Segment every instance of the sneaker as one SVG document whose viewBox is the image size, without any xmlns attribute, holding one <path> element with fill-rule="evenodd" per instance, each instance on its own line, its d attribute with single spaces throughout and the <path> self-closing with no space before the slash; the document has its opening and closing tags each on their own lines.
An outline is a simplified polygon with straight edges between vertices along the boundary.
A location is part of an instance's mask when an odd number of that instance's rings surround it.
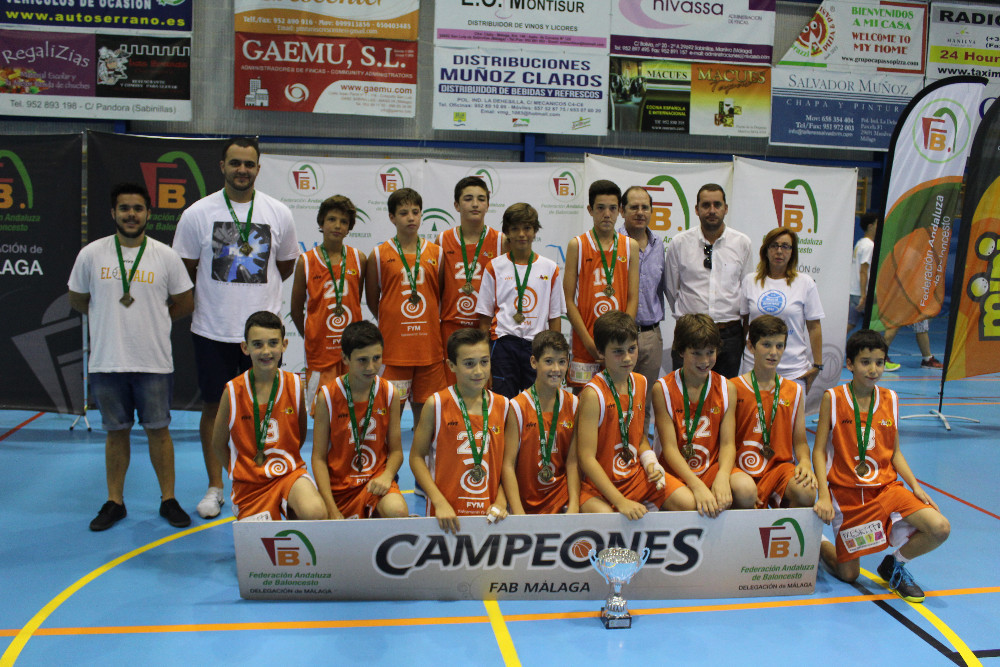
<svg viewBox="0 0 1000 667">
<path fill-rule="evenodd" d="M 915 582 L 910 574 L 902 563 L 898 563 L 892 555 L 887 555 L 877 568 L 877 572 L 886 582 L 889 588 L 901 598 L 908 602 L 923 602 L 925 598 L 924 592 Z"/>
<path fill-rule="evenodd" d="M 901 364 L 893 362 L 886 361 L 884 365 L 884 370 L 890 372 L 897 371 L 901 368 Z"/>
<path fill-rule="evenodd" d="M 221 507 L 224 503 L 223 489 L 218 487 L 209 487 L 203 499 L 198 503 L 196 508 L 199 515 L 203 518 L 213 518 L 219 515 Z"/>
<path fill-rule="evenodd" d="M 933 356 L 929 359 L 923 360 L 921 362 L 921 368 L 942 369 L 944 365 Z"/>
<path fill-rule="evenodd" d="M 165 517 L 172 527 L 185 527 L 190 525 L 191 521 L 190 517 L 181 507 L 174 497 L 161 502 L 159 512 L 160 516 Z"/>
<path fill-rule="evenodd" d="M 119 504 L 113 501 L 109 500 L 102 506 L 97 516 L 90 522 L 89 528 L 93 531 L 103 531 L 108 529 L 118 521 L 126 517 L 127 513 L 124 504 Z"/>
</svg>

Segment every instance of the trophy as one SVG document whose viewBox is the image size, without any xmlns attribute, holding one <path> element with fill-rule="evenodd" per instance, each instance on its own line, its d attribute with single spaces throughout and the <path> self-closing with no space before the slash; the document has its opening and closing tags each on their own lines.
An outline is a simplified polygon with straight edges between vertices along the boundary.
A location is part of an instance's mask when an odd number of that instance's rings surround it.
<svg viewBox="0 0 1000 667">
<path fill-rule="evenodd" d="M 601 611 L 601 617 L 606 629 L 617 629 L 630 628 L 632 619 L 627 606 L 627 601 L 621 595 L 621 589 L 644 565 L 650 554 L 649 548 L 644 549 L 641 559 L 636 551 L 623 548 L 605 548 L 598 554 L 592 547 L 588 555 L 592 565 L 612 588 Z"/>
</svg>

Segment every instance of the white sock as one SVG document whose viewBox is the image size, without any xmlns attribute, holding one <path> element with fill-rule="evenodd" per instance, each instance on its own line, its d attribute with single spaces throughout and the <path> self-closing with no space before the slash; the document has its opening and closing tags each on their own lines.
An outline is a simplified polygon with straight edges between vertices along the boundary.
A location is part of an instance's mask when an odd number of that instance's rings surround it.
<svg viewBox="0 0 1000 667">
<path fill-rule="evenodd" d="M 893 554 L 897 563 L 904 564 L 910 560 L 901 554 L 900 550 L 898 550 Z"/>
<path fill-rule="evenodd" d="M 924 362 L 931 360 L 933 357 L 933 355 L 928 355 L 930 356 L 926 356 L 922 357 L 923 361 L 926 361 Z"/>
</svg>

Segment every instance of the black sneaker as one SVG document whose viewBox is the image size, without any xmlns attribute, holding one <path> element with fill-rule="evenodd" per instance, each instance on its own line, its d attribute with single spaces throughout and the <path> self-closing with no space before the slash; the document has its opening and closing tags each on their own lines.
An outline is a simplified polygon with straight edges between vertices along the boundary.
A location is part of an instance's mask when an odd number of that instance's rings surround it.
<svg viewBox="0 0 1000 667">
<path fill-rule="evenodd" d="M 124 504 L 119 504 L 113 501 L 108 500 L 102 507 L 96 517 L 91 521 L 89 526 L 91 531 L 104 531 L 111 527 L 114 523 L 126 517 L 127 513 Z"/>
<path fill-rule="evenodd" d="M 925 598 L 924 592 L 915 582 L 910 574 L 902 563 L 898 563 L 892 555 L 887 555 L 877 568 L 877 572 L 881 578 L 885 580 L 889 588 L 901 598 L 908 602 L 923 602 Z"/>
<path fill-rule="evenodd" d="M 186 527 L 190 525 L 191 521 L 190 517 L 180 506 L 175 497 L 161 502 L 159 513 L 162 517 L 166 518 L 172 527 Z"/>
</svg>

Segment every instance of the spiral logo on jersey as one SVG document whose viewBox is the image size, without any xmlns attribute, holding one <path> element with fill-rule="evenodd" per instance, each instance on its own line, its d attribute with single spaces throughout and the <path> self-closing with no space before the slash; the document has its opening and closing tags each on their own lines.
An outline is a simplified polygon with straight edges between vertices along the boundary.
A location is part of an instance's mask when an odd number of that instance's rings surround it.
<svg viewBox="0 0 1000 667">
<path fill-rule="evenodd" d="M 526 287 L 521 299 L 520 298 L 521 313 L 529 313 L 533 311 L 539 301 L 536 293 L 531 287 Z"/>
<path fill-rule="evenodd" d="M 622 450 L 622 443 L 618 442 L 615 446 L 615 454 L 613 462 L 613 471 L 616 477 L 628 477 L 632 471 L 632 467 L 637 459 L 638 455 L 636 448 L 629 444 L 628 447 L 632 454 L 630 461 L 627 465 L 620 454 Z"/>
<path fill-rule="evenodd" d="M 340 332 L 352 321 L 351 311 L 345 308 L 343 314 L 338 316 L 331 310 L 326 322 L 328 330 Z"/>
<path fill-rule="evenodd" d="M 481 464 L 485 474 L 482 480 L 478 483 L 474 482 L 471 476 L 474 463 L 473 458 L 468 458 L 463 461 L 464 465 L 468 466 L 461 476 L 460 483 L 462 489 L 471 494 L 484 494 L 488 488 L 488 481 L 490 477 L 488 464 L 484 461 Z"/>
<path fill-rule="evenodd" d="M 686 460 L 690 469 L 695 473 L 699 475 L 707 470 L 709 464 L 710 456 L 707 448 L 701 445 L 695 444 L 693 455 Z"/>
<path fill-rule="evenodd" d="M 264 473 L 270 479 L 274 479 L 282 476 L 295 469 L 295 463 L 287 452 L 277 448 L 273 448 L 265 450 L 265 455 L 268 457 L 264 466 Z"/>
<path fill-rule="evenodd" d="M 858 476 L 856 470 L 854 474 L 861 481 L 871 483 L 875 481 L 879 474 L 879 467 L 877 462 L 873 459 L 866 456 L 865 461 L 868 468 L 868 473 L 864 476 Z M 854 456 L 855 466 L 860 463 L 860 457 Z M 869 449 L 874 448 L 874 442 L 869 445 Z M 874 441 L 874 434 L 872 434 L 872 440 Z"/>
<path fill-rule="evenodd" d="M 409 296 L 412 292 L 409 290 L 404 290 L 401 308 L 401 312 L 406 318 L 414 319 L 423 315 L 426 309 L 426 304 L 422 296 L 417 294 L 419 301 L 415 304 L 410 301 Z"/>
<path fill-rule="evenodd" d="M 476 303 L 476 298 L 474 295 L 464 294 L 460 294 L 456 304 L 458 312 L 465 314 L 471 314 L 475 311 Z"/>
<path fill-rule="evenodd" d="M 741 469 L 749 474 L 754 475 L 760 474 L 763 471 L 767 461 L 763 456 L 761 452 L 761 444 L 750 441 L 744 441 L 744 447 L 751 447 L 754 449 L 746 449 L 739 454 L 738 461 L 738 465 Z"/>
<path fill-rule="evenodd" d="M 284 92 L 285 96 L 290 102 L 297 103 L 306 101 L 309 96 L 308 88 L 304 85 L 300 83 L 295 83 L 285 87 Z"/>
<path fill-rule="evenodd" d="M 596 317 L 598 317 L 608 312 L 616 310 L 620 310 L 616 297 L 612 296 L 613 297 L 604 297 L 596 301 L 594 305 L 593 312 Z"/>
</svg>

